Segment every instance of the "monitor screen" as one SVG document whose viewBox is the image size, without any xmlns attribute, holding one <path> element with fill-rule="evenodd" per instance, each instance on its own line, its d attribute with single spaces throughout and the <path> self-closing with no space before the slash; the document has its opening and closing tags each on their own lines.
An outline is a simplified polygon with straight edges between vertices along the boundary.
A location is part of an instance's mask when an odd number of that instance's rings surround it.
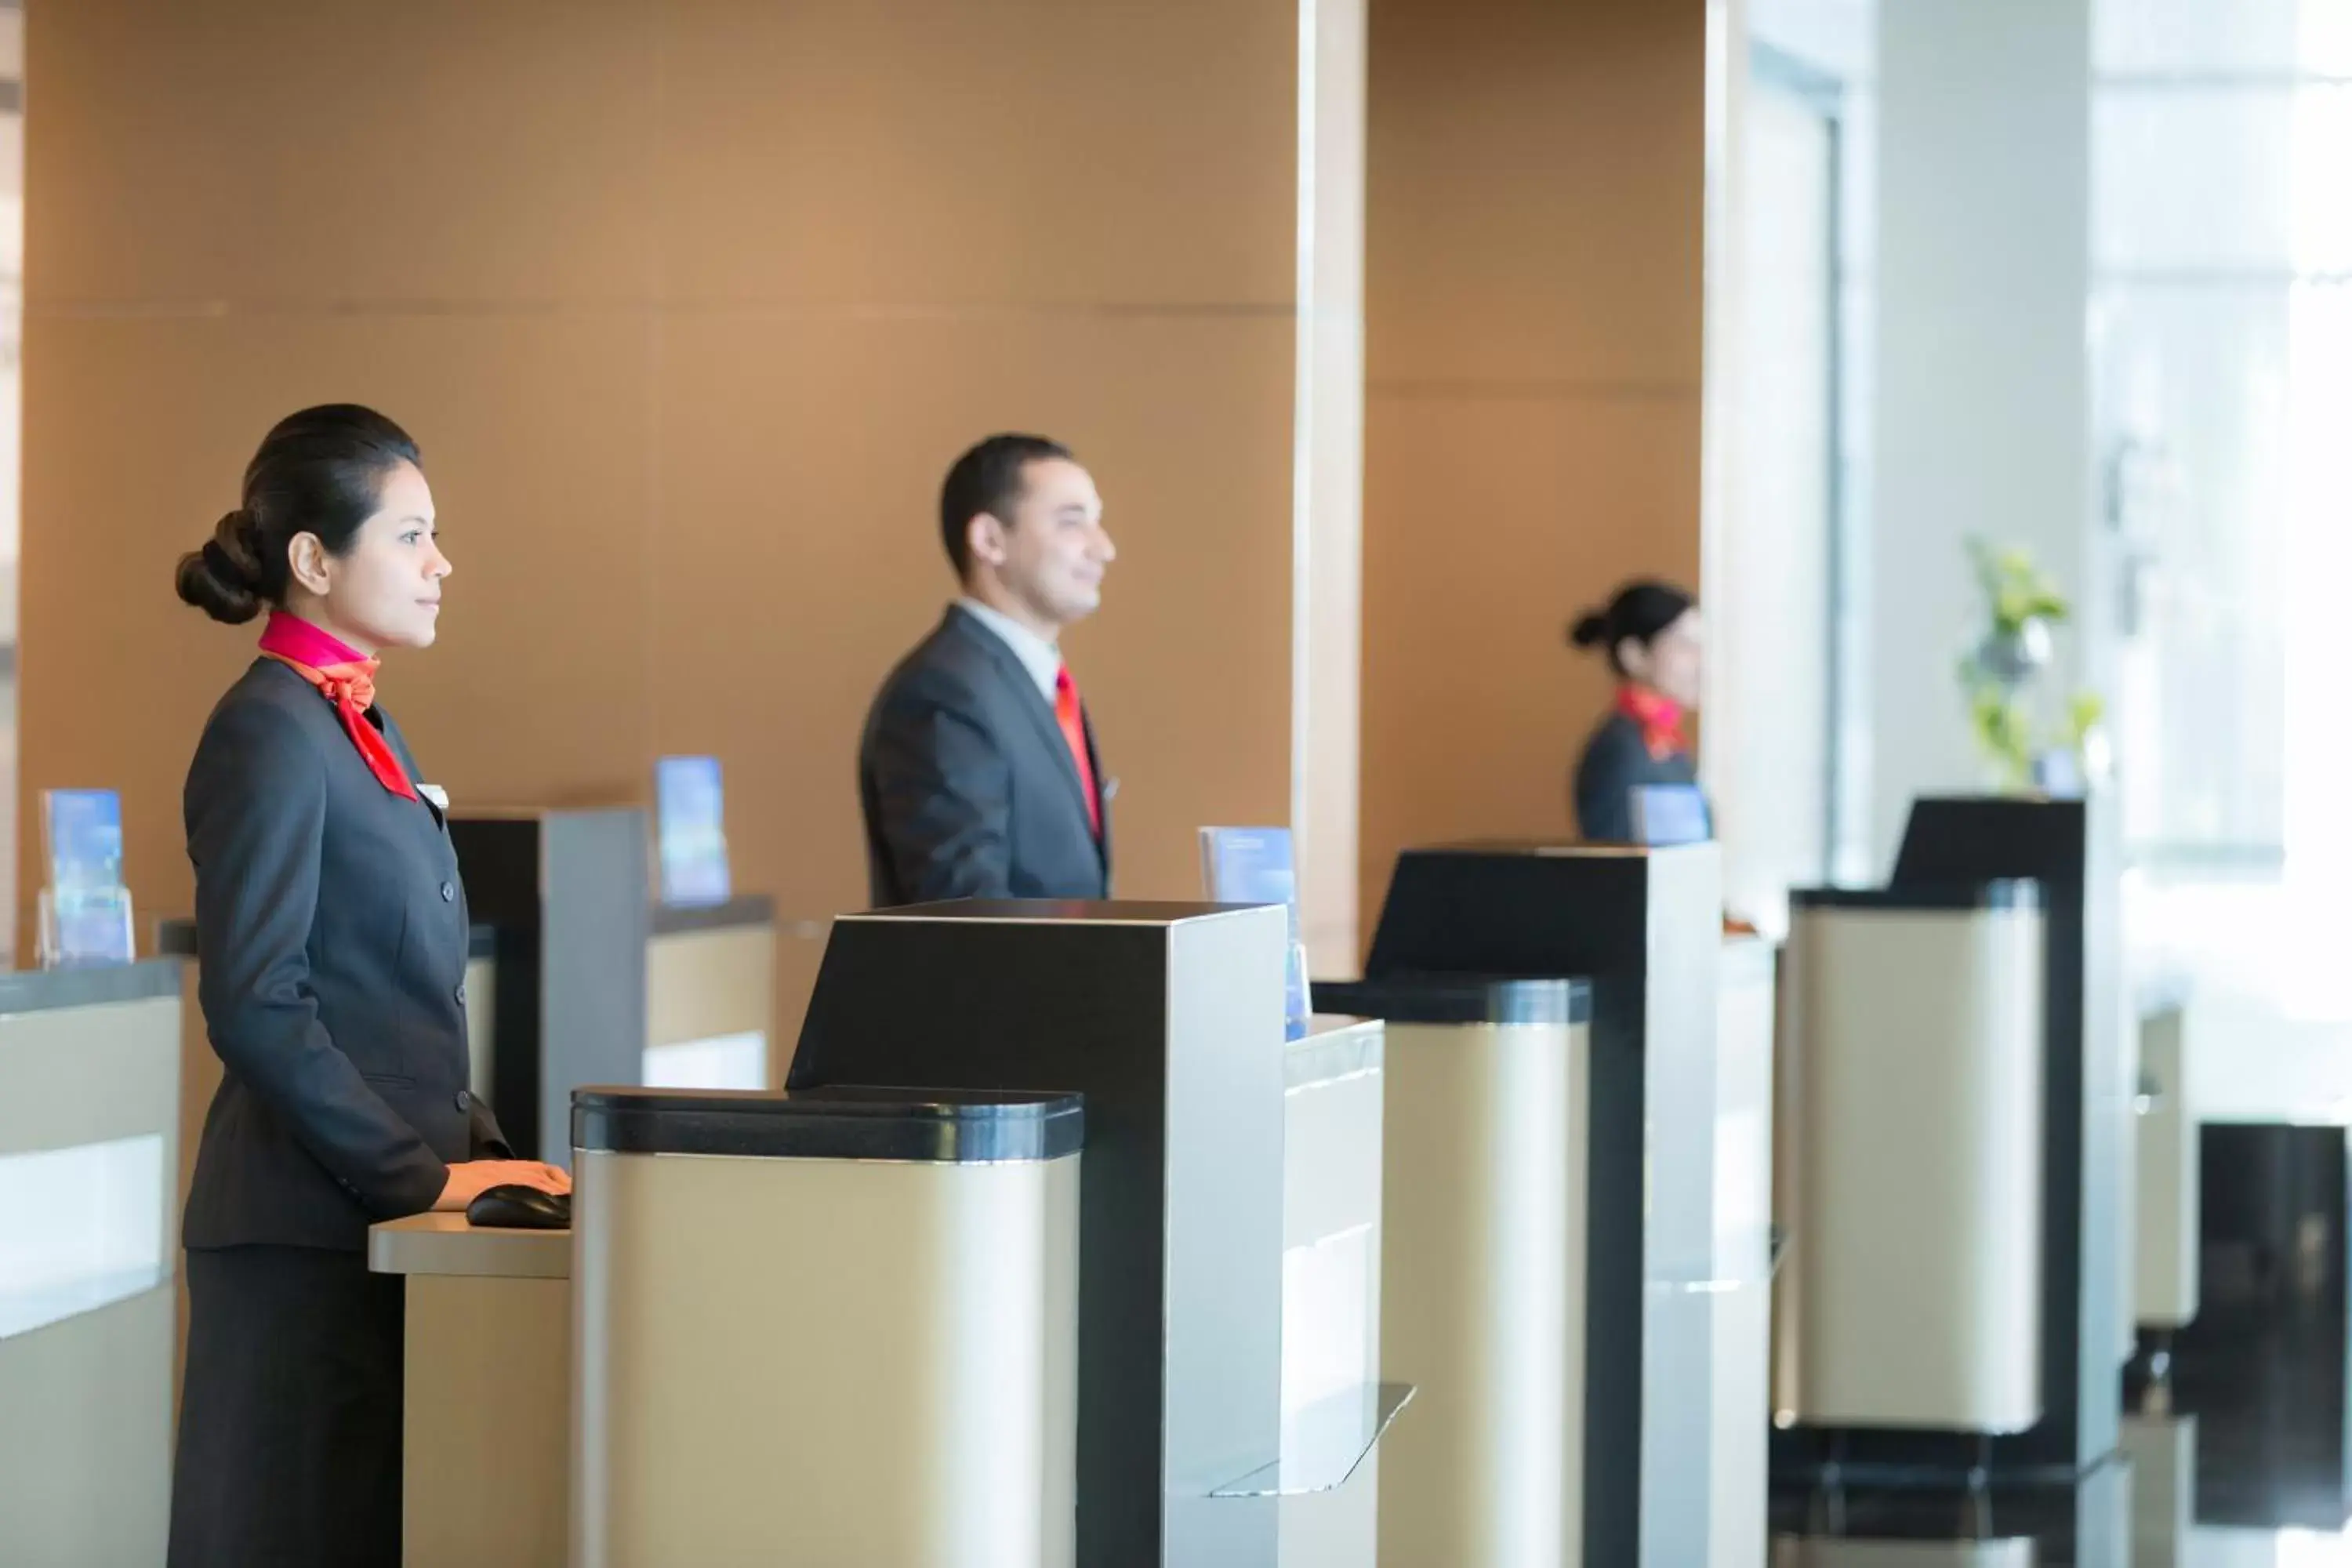
<svg viewBox="0 0 2352 1568">
<path fill-rule="evenodd" d="M 1636 842 L 1649 846 L 1668 846 L 1706 842 L 1712 837 L 1711 817 L 1704 793 L 1694 784 L 1652 784 L 1634 786 L 1632 791 L 1632 814 Z"/>
</svg>

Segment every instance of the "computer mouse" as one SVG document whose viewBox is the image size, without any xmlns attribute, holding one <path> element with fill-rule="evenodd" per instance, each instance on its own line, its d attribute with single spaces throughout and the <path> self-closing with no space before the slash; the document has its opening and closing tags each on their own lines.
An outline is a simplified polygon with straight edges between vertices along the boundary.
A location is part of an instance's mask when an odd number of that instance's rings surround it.
<svg viewBox="0 0 2352 1568">
<path fill-rule="evenodd" d="M 487 1188 L 468 1204 L 466 1214 L 470 1226 L 495 1228 L 565 1229 L 571 1226 L 571 1199 L 569 1194 L 556 1194 L 528 1184 L 506 1184 Z"/>
</svg>

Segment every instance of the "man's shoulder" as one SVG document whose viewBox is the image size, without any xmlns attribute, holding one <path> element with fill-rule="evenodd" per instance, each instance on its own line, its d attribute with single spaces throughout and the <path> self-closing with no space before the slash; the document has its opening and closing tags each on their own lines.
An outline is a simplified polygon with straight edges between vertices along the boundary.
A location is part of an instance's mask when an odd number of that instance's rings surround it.
<svg viewBox="0 0 2352 1568">
<path fill-rule="evenodd" d="M 879 708 L 910 700 L 961 708 L 977 708 L 987 705 L 1001 677 L 996 659 L 983 639 L 990 634 L 957 612 L 950 611 L 940 624 L 900 659 L 885 681 L 877 701 Z"/>
</svg>

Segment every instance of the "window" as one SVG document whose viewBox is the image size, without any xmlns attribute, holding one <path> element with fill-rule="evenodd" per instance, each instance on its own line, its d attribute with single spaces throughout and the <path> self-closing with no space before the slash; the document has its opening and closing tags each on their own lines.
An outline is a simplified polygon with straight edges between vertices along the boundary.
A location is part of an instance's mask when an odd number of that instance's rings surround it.
<svg viewBox="0 0 2352 1568">
<path fill-rule="evenodd" d="M 2147 887 L 2146 937 L 2191 968 L 2285 1000 L 2310 966 L 2300 949 L 2316 928 L 2331 927 L 2352 873 L 2352 813 L 2342 801 L 2352 752 L 2342 689 L 2352 657 L 2352 0 L 2096 0 L 2094 88 L 2094 369 L 2106 519 L 2126 573 L 2116 730 L 2124 764 L 2124 835 Z M 2259 918 L 2214 919 L 2223 904 Z"/>
</svg>

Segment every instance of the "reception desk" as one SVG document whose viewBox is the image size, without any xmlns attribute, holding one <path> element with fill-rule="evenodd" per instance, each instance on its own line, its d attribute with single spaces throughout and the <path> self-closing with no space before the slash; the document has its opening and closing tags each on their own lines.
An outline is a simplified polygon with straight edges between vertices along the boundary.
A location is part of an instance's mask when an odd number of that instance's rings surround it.
<svg viewBox="0 0 2352 1568">
<path fill-rule="evenodd" d="M 372 1226 L 369 1255 L 372 1270 L 404 1277 L 405 1319 L 403 1556 L 415 1568 L 561 1568 L 565 1563 L 570 1497 L 572 1237 L 569 1231 L 477 1229 L 457 1214 L 426 1214 Z"/>
<path fill-rule="evenodd" d="M 181 965 L 163 961 L 102 968 L 0 974 L 0 1563 L 98 1568 L 163 1562 L 168 1520 L 173 1426 L 173 1284 L 177 1257 Z"/>
<path fill-rule="evenodd" d="M 1793 894 L 1787 1015 L 1791 1095 L 1784 1137 L 1787 1217 L 1802 1240 L 1785 1280 L 1780 1408 L 1792 1426 L 1836 1430 L 1875 1427 L 1990 1435 L 2024 1432 L 2042 1418 L 2044 919 L 2033 883 L 1997 882 L 1929 891 L 1801 890 Z"/>
<path fill-rule="evenodd" d="M 1797 1364 L 1780 1366 L 1784 1421 L 1773 1442 L 1775 1479 L 1794 1483 L 1886 1472 L 2054 1482 L 2087 1473 L 2115 1451 L 2131 1294 L 2126 1258 L 2125 1140 L 2130 1134 L 2112 812 L 2096 796 L 2091 802 L 2010 797 L 1916 800 L 1887 888 L 1796 893 L 1784 1036 L 1801 1125 L 1780 1129 L 1795 1157 L 1790 1291 Z"/>
<path fill-rule="evenodd" d="M 647 1025 L 642 1080 L 646 1086 L 699 1089 L 765 1089 L 780 1083 L 782 1068 L 774 1053 L 779 934 L 772 899 L 754 895 L 711 906 L 656 905 L 651 913 L 646 982 Z"/>
<path fill-rule="evenodd" d="M 1486 844 L 1410 850 L 1400 859 L 1362 981 L 1316 984 L 1318 1005 L 1387 1020 L 1381 1369 L 1420 1390 L 1381 1466 L 1381 1561 L 1466 1568 L 1579 1563 L 1584 1568 L 1747 1568 L 1762 1550 L 1768 1225 L 1759 1206 L 1769 1152 L 1769 1030 L 1724 1026 L 1718 863 L 1712 846 L 1644 852 L 1570 846 Z M 1760 1002 L 1744 990 L 1735 1026 L 1769 1008 L 1769 975 Z"/>
<path fill-rule="evenodd" d="M 1381 1433 L 1414 1394 L 1408 1386 L 1380 1383 L 1384 1236 L 1382 1181 L 1386 1072 L 1383 1026 L 1373 1021 L 1318 1016 L 1304 1037 L 1285 1045 L 1280 1456 L 1277 1473 L 1257 1480 L 1277 1493 L 1279 1568 L 1360 1568 L 1378 1560 Z"/>
<path fill-rule="evenodd" d="M 1075 1520 L 1076 1246 L 1083 1111 L 1075 1096 L 906 1095 L 857 1089 L 787 1094 L 625 1089 L 583 1090 L 576 1098 L 577 1232 L 473 1228 L 460 1215 L 423 1215 L 372 1227 L 370 1267 L 406 1280 L 404 1562 L 423 1568 L 563 1568 L 567 1564 L 778 1561 L 943 1568 L 1069 1563 Z M 1359 1557 L 1301 1557 L 1341 1568 Z"/>
<path fill-rule="evenodd" d="M 575 1100 L 572 1557 L 577 1568 L 633 1568 L 662 1563 L 859 1564 L 878 1568 L 1071 1568 L 1076 1535 L 1077 1251 L 1084 1112 L 1076 1096 L 843 1089 L 780 1094 L 646 1089 L 583 1090 Z"/>
<path fill-rule="evenodd" d="M 793 1068 L 793 1085 L 927 1085 L 1008 1093 L 1054 1086 L 1085 1094 L 1087 1140 L 1079 1250 L 1076 1560 L 1090 1568 L 1276 1568 L 1320 1524 L 1299 1489 L 1318 1482 L 1341 1495 L 1368 1473 L 1355 1461 L 1303 1478 L 1286 1434 L 1285 1380 L 1298 1393 L 1310 1371 L 1353 1403 L 1342 1426 L 1370 1447 L 1391 1400 L 1363 1381 L 1370 1358 L 1342 1354 L 1318 1369 L 1293 1361 L 1317 1336 L 1289 1333 L 1286 1239 L 1315 1234 L 1331 1241 L 1327 1349 L 1364 1332 L 1361 1271 L 1371 1265 L 1361 1194 L 1353 1222 L 1292 1210 L 1285 1147 L 1302 1105 L 1283 1027 L 1287 921 L 1281 908 L 1180 904 L 970 901 L 847 915 L 835 921 Z M 1361 1138 L 1336 1145 L 1334 1160 L 1359 1161 Z M 1339 1113 L 1353 1098 L 1332 1083 L 1327 1108 Z M 1344 1308 L 1352 1267 L 1359 1307 Z M 1320 1083 L 1347 1074 L 1308 1071 Z"/>
</svg>

